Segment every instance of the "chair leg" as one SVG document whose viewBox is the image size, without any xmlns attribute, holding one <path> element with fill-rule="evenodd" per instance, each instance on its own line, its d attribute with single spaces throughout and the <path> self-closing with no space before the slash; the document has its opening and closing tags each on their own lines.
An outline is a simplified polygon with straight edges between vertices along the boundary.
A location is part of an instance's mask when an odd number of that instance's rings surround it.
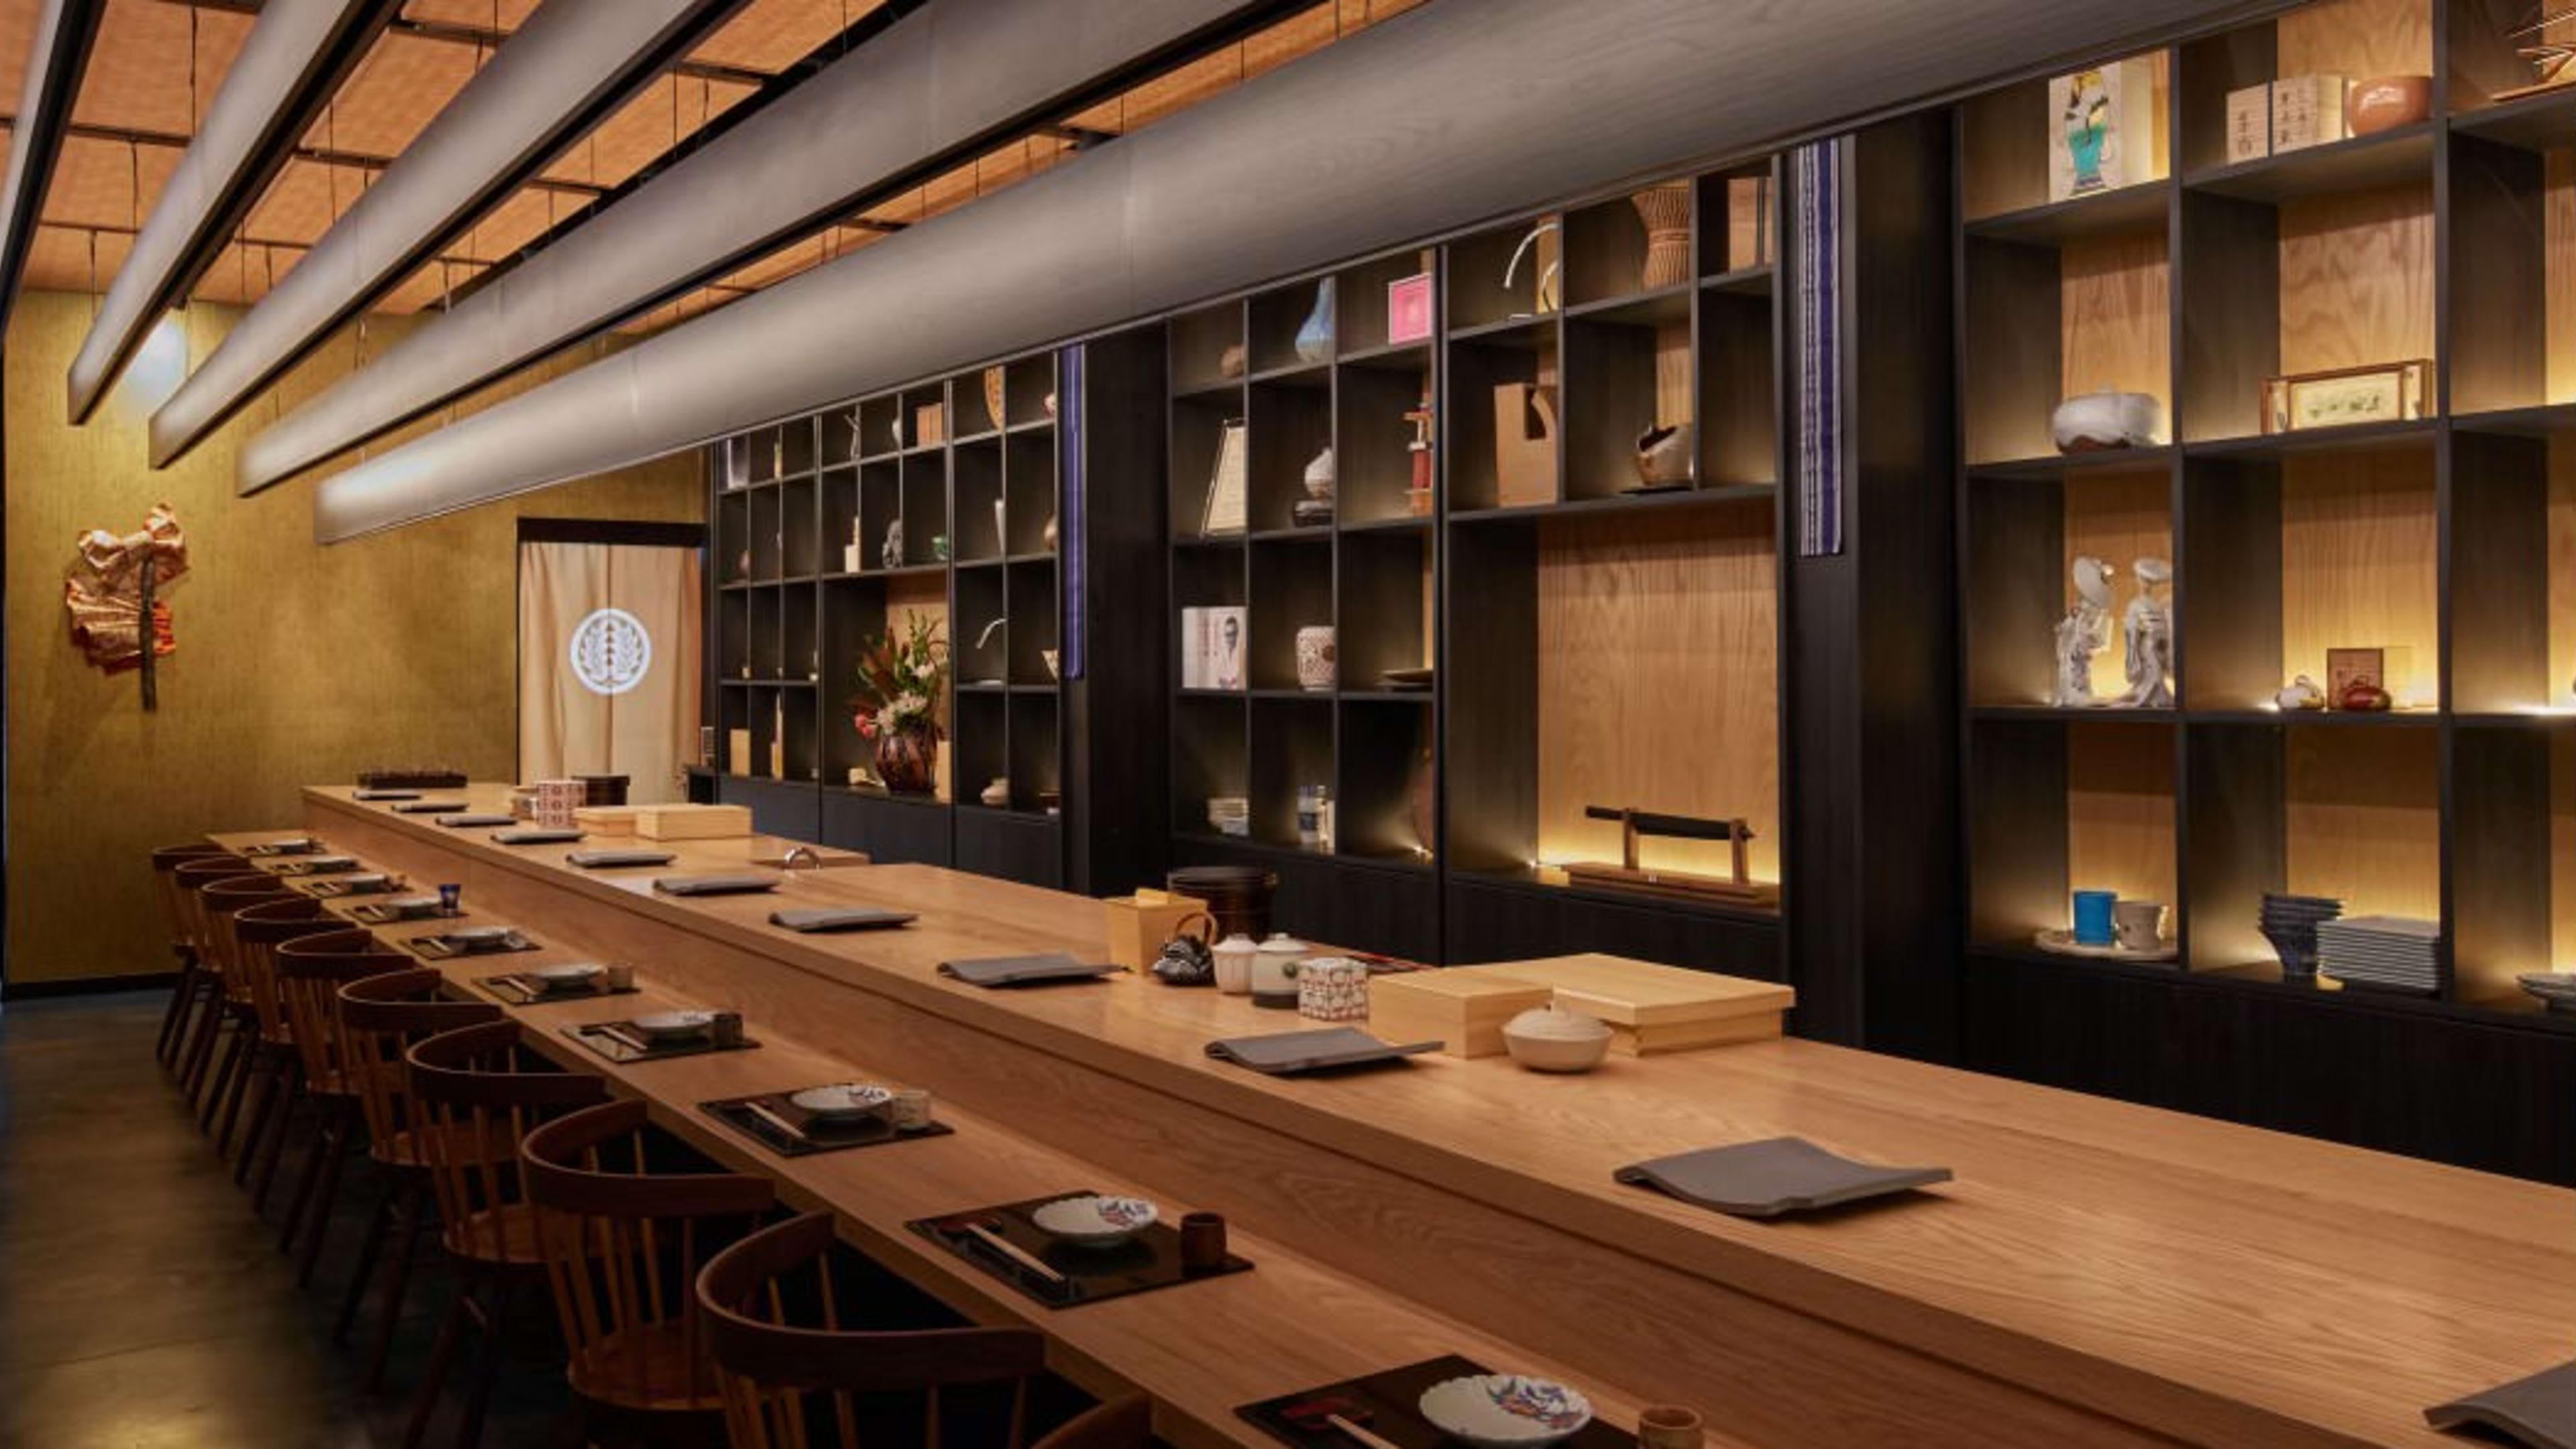
<svg viewBox="0 0 2576 1449">
<path fill-rule="evenodd" d="M 379 1309 L 378 1330 L 366 1381 L 369 1393 L 383 1394 L 385 1373 L 415 1260 L 419 1233 L 427 1213 L 427 1192 L 415 1176 L 401 1183 L 398 1206 L 403 1218 L 403 1229 L 398 1250 L 391 1263 L 392 1280 L 383 1293 Z"/>
<path fill-rule="evenodd" d="M 291 1131 L 295 1108 L 305 1099 L 300 1063 L 290 1057 L 285 1069 L 285 1097 L 277 1116 L 276 1128 L 268 1143 L 252 1189 L 255 1216 L 264 1216 L 269 1194 L 286 1141 Z"/>
<path fill-rule="evenodd" d="M 215 1120 L 236 1083 L 247 1059 L 256 1031 L 255 1025 L 236 1016 L 232 1038 L 217 1069 L 198 1103 L 198 1118 L 201 1132 L 211 1133 Z"/>
<path fill-rule="evenodd" d="M 388 1177 L 371 1213 L 333 1328 L 334 1340 L 345 1340 L 353 1324 L 376 1266 L 395 1208 L 400 1186 Z"/>
<path fill-rule="evenodd" d="M 347 1104 L 344 1097 L 316 1098 L 316 1126 L 278 1242 L 279 1252 L 292 1250 L 321 1177 L 326 1158 L 333 1149 L 337 1123 Z"/>
<path fill-rule="evenodd" d="M 205 1006 L 198 1014 L 180 1069 L 180 1082 L 184 1094 L 192 1101 L 199 1091 L 212 1058 L 214 1045 L 221 1031 L 226 1014 L 220 979 L 210 981 L 210 993 Z"/>
<path fill-rule="evenodd" d="M 482 1335 L 468 1393 L 465 1411 L 455 1443 L 457 1449 L 477 1449 L 492 1389 L 498 1373 L 502 1333 L 517 1281 L 509 1274 L 496 1275 L 490 1300 L 481 1320 Z"/>
<path fill-rule="evenodd" d="M 284 1094 L 289 1065 L 284 1056 L 270 1059 L 260 1077 L 260 1092 L 242 1141 L 239 1155 L 234 1158 L 233 1182 L 238 1188 L 245 1185 L 265 1139 L 268 1128 Z M 226 1135 L 229 1140 L 229 1121 Z"/>
<path fill-rule="evenodd" d="M 230 1159 L 245 1099 L 250 1096 L 253 1079 L 257 1078 L 264 1082 L 272 1080 L 277 1066 L 274 1047 L 265 1040 L 254 1036 L 246 1058 L 237 1076 L 230 1086 L 216 1140 L 219 1158 Z"/>
<path fill-rule="evenodd" d="M 308 1211 L 309 1231 L 298 1259 L 296 1281 L 299 1288 L 309 1286 L 321 1249 L 329 1228 L 346 1161 L 350 1154 L 351 1136 L 349 1129 L 356 1117 L 343 1096 L 330 1137 L 328 1155 L 323 1165 L 324 1174 L 317 1198 Z"/>
<path fill-rule="evenodd" d="M 181 946 L 172 947 L 180 962 L 178 980 L 169 1003 L 155 1048 L 156 1060 L 166 1069 L 175 1059 L 199 984 L 200 974 L 193 953 Z"/>
<path fill-rule="evenodd" d="M 419 1449 L 451 1372 L 466 1322 L 471 1312 L 471 1298 L 476 1286 L 470 1277 L 459 1283 L 457 1293 L 444 1320 L 422 1380 L 418 1388 L 403 1442 L 404 1449 Z"/>
</svg>

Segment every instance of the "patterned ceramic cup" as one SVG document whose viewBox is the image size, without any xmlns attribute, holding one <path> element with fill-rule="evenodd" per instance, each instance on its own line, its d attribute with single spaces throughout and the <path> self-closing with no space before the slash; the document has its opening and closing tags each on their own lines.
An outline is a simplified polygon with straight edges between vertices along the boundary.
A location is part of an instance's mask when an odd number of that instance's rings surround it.
<svg viewBox="0 0 2576 1449">
<path fill-rule="evenodd" d="M 1300 963 L 1297 976 L 1299 1013 L 1304 1017 L 1325 1021 L 1363 1020 L 1368 1014 L 1368 972 L 1365 963 L 1343 957 L 1315 957 Z"/>
<path fill-rule="evenodd" d="M 1333 689 L 1337 680 L 1336 657 L 1336 629 L 1332 626 L 1308 626 L 1298 630 L 1295 636 L 1297 675 L 1301 689 L 1320 692 Z"/>
</svg>

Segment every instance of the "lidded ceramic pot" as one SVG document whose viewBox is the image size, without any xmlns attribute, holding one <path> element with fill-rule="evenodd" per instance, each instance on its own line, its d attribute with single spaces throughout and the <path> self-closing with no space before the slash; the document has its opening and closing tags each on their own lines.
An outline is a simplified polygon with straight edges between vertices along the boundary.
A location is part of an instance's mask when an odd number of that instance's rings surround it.
<svg viewBox="0 0 2576 1449">
<path fill-rule="evenodd" d="M 1238 933 L 1226 937 L 1210 950 L 1214 960 L 1215 983 L 1220 992 L 1227 995 L 1245 995 L 1251 993 L 1255 960 L 1260 949 L 1250 936 Z"/>
<path fill-rule="evenodd" d="M 1305 944 L 1283 933 L 1274 933 L 1258 946 L 1252 972 L 1251 991 L 1256 1006 L 1278 1009 L 1295 1009 L 1298 1003 L 1298 967 L 1310 952 Z"/>
<path fill-rule="evenodd" d="M 1607 1053 L 1612 1033 L 1606 1023 L 1587 1015 L 1551 1006 L 1524 1011 L 1511 1019 L 1502 1029 L 1507 1051 L 1518 1064 L 1534 1071 L 1568 1073 L 1587 1071 L 1598 1065 Z"/>
</svg>

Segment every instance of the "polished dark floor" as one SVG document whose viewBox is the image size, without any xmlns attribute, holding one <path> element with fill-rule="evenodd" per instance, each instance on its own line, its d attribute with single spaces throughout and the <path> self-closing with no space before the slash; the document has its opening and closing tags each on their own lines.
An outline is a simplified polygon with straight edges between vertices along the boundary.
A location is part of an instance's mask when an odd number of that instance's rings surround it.
<svg viewBox="0 0 2576 1449">
<path fill-rule="evenodd" d="M 300 1123 L 270 1205 L 272 1221 L 259 1220 L 153 1057 L 164 997 L 154 992 L 14 1003 L 0 1010 L 0 1449 L 368 1449 L 399 1444 L 413 1386 L 450 1295 L 447 1277 L 431 1265 L 418 1274 L 383 1398 L 362 1392 L 365 1329 L 341 1344 L 330 1333 L 375 1185 L 355 1162 L 311 1289 L 296 1288 L 290 1261 L 276 1250 L 276 1221 L 305 1141 Z M 577 1443 L 548 1326 L 538 1318 L 510 1345 L 482 1443 L 497 1448 Z M 432 1445 L 452 1438 L 452 1404 L 432 1429 Z"/>
</svg>

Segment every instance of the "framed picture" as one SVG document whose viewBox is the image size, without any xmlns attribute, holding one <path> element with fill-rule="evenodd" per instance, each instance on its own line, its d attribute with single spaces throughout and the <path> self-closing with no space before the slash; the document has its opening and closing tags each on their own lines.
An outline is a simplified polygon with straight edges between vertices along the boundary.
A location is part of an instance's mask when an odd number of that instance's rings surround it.
<svg viewBox="0 0 2576 1449">
<path fill-rule="evenodd" d="M 2135 57 L 2053 78 L 2047 87 L 2051 115 L 2049 139 L 2050 201 L 2059 202 L 2144 182 L 2154 178 L 2159 125 L 2153 62 Z"/>
<path fill-rule="evenodd" d="M 1247 526 L 1247 466 L 1245 425 L 1242 419 L 1230 419 L 1223 424 L 1216 460 L 1203 510 L 1200 532 L 1202 537 L 1243 532 Z"/>
<path fill-rule="evenodd" d="M 2430 362 L 2418 359 L 2360 367 L 2276 376 L 2266 381 L 2263 402 L 2263 431 L 2268 434 L 2315 428 L 2421 419 Z"/>
<path fill-rule="evenodd" d="M 1427 340 L 1432 332 L 1432 277 L 1425 272 L 1387 282 L 1387 344 L 1396 345 Z"/>
</svg>

